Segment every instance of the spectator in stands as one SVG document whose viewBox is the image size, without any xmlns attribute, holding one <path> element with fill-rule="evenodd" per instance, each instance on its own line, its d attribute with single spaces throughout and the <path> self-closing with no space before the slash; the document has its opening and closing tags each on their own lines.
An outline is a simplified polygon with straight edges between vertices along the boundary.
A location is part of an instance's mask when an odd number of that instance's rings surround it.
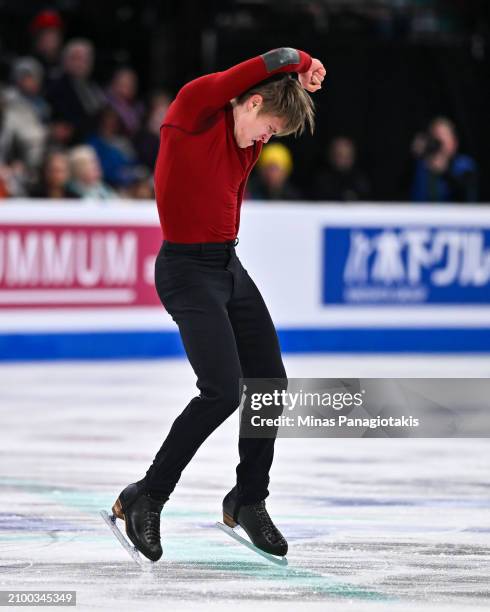
<svg viewBox="0 0 490 612">
<path fill-rule="evenodd" d="M 160 128 L 165 116 L 171 101 L 171 97 L 166 91 L 162 91 L 153 94 L 150 99 L 149 107 L 143 127 L 136 135 L 133 140 L 137 153 L 139 161 L 146 166 L 149 170 L 153 171 L 159 147 L 160 133 Z"/>
<path fill-rule="evenodd" d="M 13 65 L 12 72 L 12 78 L 19 101 L 23 104 L 28 105 L 37 116 L 38 120 L 45 124 L 49 121 L 51 112 L 50 108 L 47 102 L 41 94 L 43 78 L 43 67 L 35 58 L 29 57 L 24 57 L 16 60 Z"/>
<path fill-rule="evenodd" d="M 87 140 L 87 144 L 91 145 L 95 150 L 101 164 L 103 173 L 104 180 L 114 187 L 123 187 L 130 184 L 133 180 L 135 168 L 137 162 L 136 155 L 131 142 L 122 132 L 121 120 L 113 108 L 107 106 L 100 114 L 98 130 Z"/>
<path fill-rule="evenodd" d="M 53 10 L 43 10 L 35 16 L 30 25 L 30 31 L 33 36 L 33 54 L 42 65 L 44 70 L 45 85 L 49 85 L 51 81 L 60 75 L 61 71 L 61 52 L 63 41 L 63 22 L 59 14 Z"/>
<path fill-rule="evenodd" d="M 357 154 L 355 144 L 351 139 L 344 137 L 338 137 L 331 142 L 328 148 L 328 165 L 320 169 L 313 180 L 312 199 L 316 200 L 339 201 L 355 201 L 368 199 L 370 195 L 369 181 L 365 175 L 356 165 Z"/>
<path fill-rule="evenodd" d="M 415 202 L 476 202 L 478 198 L 476 162 L 470 157 L 458 153 L 459 145 L 457 134 L 454 124 L 447 117 L 436 117 L 430 124 L 426 134 L 417 134 L 412 144 L 412 150 L 415 160 L 415 165 L 411 190 L 411 199 Z"/>
<path fill-rule="evenodd" d="M 104 200 L 118 198 L 117 194 L 107 185 L 102 182 L 102 170 L 95 150 L 90 145 L 80 145 L 73 148 L 69 154 L 70 167 L 72 179 L 69 183 L 69 190 L 79 197 L 85 199 Z"/>
<path fill-rule="evenodd" d="M 147 168 L 143 166 L 137 166 L 134 172 L 130 183 L 119 191 L 122 197 L 138 200 L 153 200 L 155 196 L 153 181 L 153 176 Z"/>
<path fill-rule="evenodd" d="M 57 130 L 55 140 L 64 140 L 67 144 L 85 139 L 95 129 L 96 118 L 104 103 L 103 93 L 99 87 L 91 78 L 94 59 L 94 50 L 91 42 L 85 39 L 74 39 L 67 44 L 63 51 L 63 72 L 61 76 L 53 81 L 48 89 L 48 100 L 52 106 L 54 121 L 62 126 L 62 138 Z"/>
<path fill-rule="evenodd" d="M 144 108 L 142 102 L 137 100 L 138 80 L 136 73 L 130 68 L 119 68 L 114 74 L 106 94 L 107 102 L 117 115 L 125 132 L 129 136 L 134 136 L 141 126 L 144 113 Z"/>
<path fill-rule="evenodd" d="M 0 164 L 2 177 L 3 191 L 13 197 L 25 195 L 28 186 L 37 180 L 37 173 L 42 163 L 45 146 L 47 132 L 30 102 L 24 99 L 23 95 L 15 86 L 4 90 L 0 94 Z"/>
<path fill-rule="evenodd" d="M 257 171 L 250 180 L 247 195 L 251 199 L 276 200 L 289 200 L 300 199 L 301 195 L 289 179 L 293 166 L 292 156 L 288 148 L 283 143 L 272 143 L 264 146 L 257 164 Z"/>
<path fill-rule="evenodd" d="M 54 150 L 48 153 L 45 159 L 41 174 L 41 178 L 38 185 L 32 190 L 31 196 L 37 198 L 60 199 L 66 199 L 78 197 L 69 187 L 70 173 L 69 161 L 66 152 Z"/>
</svg>

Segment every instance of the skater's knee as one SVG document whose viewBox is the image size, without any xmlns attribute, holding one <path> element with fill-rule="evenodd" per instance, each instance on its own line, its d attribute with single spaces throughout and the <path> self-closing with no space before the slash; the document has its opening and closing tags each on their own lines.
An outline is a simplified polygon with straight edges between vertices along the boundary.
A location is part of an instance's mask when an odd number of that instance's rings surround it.
<svg viewBox="0 0 490 612">
<path fill-rule="evenodd" d="M 220 412 L 230 414 L 239 407 L 240 399 L 240 388 L 239 381 L 221 381 L 202 390 L 202 396 L 219 408 Z"/>
<path fill-rule="evenodd" d="M 237 384 L 230 384 L 226 385 L 226 387 L 222 389 L 221 398 L 221 403 L 224 409 L 231 414 L 231 413 L 237 409 L 240 403 L 240 387 L 237 381 Z"/>
</svg>

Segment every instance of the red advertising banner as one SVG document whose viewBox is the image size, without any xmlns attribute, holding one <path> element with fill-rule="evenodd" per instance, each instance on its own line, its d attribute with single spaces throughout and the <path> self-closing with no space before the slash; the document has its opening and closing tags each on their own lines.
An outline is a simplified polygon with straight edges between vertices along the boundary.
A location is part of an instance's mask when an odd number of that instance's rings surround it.
<svg viewBox="0 0 490 612">
<path fill-rule="evenodd" d="M 153 306 L 160 304 L 154 285 L 154 263 L 162 241 L 161 230 L 159 226 L 115 225 L 40 225 L 1 224 L 0 229 L 0 309 L 50 307 L 48 308 Z"/>
</svg>

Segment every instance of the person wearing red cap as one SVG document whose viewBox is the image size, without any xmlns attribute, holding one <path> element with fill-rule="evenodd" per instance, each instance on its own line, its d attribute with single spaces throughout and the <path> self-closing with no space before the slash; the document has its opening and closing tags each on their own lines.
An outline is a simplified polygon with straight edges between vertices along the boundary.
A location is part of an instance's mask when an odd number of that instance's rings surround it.
<svg viewBox="0 0 490 612">
<path fill-rule="evenodd" d="M 30 24 L 29 30 L 33 37 L 33 54 L 43 66 L 45 77 L 45 83 L 49 83 L 50 81 L 58 76 L 61 70 L 60 64 L 64 35 L 64 25 L 61 16 L 55 10 L 44 10 L 37 14 L 33 19 Z"/>
</svg>

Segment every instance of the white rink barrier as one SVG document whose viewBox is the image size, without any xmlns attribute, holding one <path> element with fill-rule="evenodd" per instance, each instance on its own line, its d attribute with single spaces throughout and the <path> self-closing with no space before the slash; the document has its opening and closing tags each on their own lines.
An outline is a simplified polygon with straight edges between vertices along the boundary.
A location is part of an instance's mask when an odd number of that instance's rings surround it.
<svg viewBox="0 0 490 612">
<path fill-rule="evenodd" d="M 242 208 L 238 255 L 260 289 L 270 309 L 284 352 L 490 352 L 490 206 L 473 206 L 369 204 L 358 205 L 252 203 L 246 202 Z M 0 205 L 0 360 L 128 358 L 174 356 L 184 354 L 176 326 L 159 303 L 153 284 L 153 266 L 162 238 L 154 202 L 92 204 L 25 200 Z"/>
</svg>

